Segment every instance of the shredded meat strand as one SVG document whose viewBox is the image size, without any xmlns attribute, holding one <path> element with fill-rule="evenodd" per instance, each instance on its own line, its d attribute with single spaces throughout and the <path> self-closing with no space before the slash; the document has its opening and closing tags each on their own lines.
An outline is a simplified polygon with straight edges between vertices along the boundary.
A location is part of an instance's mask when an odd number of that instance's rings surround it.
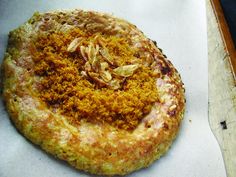
<svg viewBox="0 0 236 177">
<path fill-rule="evenodd" d="M 111 73 L 114 69 L 121 66 L 133 64 L 133 60 L 143 60 L 135 57 L 135 50 L 130 47 L 128 41 L 124 38 L 113 36 L 107 36 L 103 34 L 90 34 L 78 29 L 75 29 L 64 34 L 57 32 L 45 35 L 41 34 L 38 38 L 36 44 L 37 52 L 33 54 L 35 65 L 34 69 L 35 73 L 42 78 L 40 83 L 42 86 L 38 93 L 40 98 L 47 104 L 50 109 L 56 110 L 60 111 L 63 115 L 72 117 L 77 120 L 85 119 L 90 122 L 94 122 L 108 123 L 115 127 L 127 130 L 132 130 L 137 126 L 144 116 L 150 112 L 154 103 L 158 101 L 158 95 L 156 87 L 156 80 L 153 74 L 153 70 L 149 67 L 142 65 L 130 76 L 126 78 Z M 98 63 L 92 64 L 88 62 L 85 69 L 85 57 L 89 57 L 80 51 L 80 46 L 89 46 L 91 43 L 98 46 L 108 52 L 107 59 L 102 55 L 98 55 Z M 104 68 L 103 74 L 107 74 L 104 84 L 99 83 L 88 75 L 86 74 L 87 70 L 99 79 L 103 79 L 104 75 L 100 78 L 99 74 L 99 70 L 93 70 L 99 63 L 100 69 Z M 73 39 L 81 39 L 78 48 L 68 51 L 68 47 Z M 112 84 L 118 82 L 119 86 L 115 90 L 110 87 L 108 81 Z M 95 56 L 91 55 L 94 61 Z"/>
</svg>

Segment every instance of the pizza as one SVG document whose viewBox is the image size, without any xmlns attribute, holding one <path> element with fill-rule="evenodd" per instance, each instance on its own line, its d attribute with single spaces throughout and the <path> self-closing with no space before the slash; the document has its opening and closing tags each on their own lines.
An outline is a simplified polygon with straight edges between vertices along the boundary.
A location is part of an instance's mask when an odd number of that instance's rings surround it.
<svg viewBox="0 0 236 177">
<path fill-rule="evenodd" d="M 157 46 L 156 42 L 148 38 L 134 25 L 124 20 L 105 13 L 80 10 L 60 11 L 42 13 L 36 13 L 25 23 L 9 33 L 8 47 L 2 64 L 3 82 L 3 97 L 7 110 L 12 121 L 21 134 L 35 144 L 39 145 L 42 149 L 56 157 L 67 162 L 76 168 L 93 174 L 104 175 L 124 175 L 148 166 L 166 152 L 177 135 L 183 117 L 185 106 L 184 86 L 179 74 L 172 64 Z"/>
</svg>

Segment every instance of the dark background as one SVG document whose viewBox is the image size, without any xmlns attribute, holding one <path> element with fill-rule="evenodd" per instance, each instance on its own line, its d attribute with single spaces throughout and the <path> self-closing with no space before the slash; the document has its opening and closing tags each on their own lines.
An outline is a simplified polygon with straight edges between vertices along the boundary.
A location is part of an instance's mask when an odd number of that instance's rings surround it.
<svg viewBox="0 0 236 177">
<path fill-rule="evenodd" d="M 231 35 L 233 39 L 235 49 L 236 47 L 236 0 L 220 0 L 224 13 L 226 20 L 228 24 Z"/>
</svg>

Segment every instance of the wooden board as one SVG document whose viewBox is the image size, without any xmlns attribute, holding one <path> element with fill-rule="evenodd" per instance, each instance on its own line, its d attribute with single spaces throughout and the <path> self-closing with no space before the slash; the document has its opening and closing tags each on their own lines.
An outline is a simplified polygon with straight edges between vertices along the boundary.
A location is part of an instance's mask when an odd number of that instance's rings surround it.
<svg viewBox="0 0 236 177">
<path fill-rule="evenodd" d="M 210 0 L 206 0 L 207 8 L 208 32 L 208 54 L 209 84 L 209 122 L 212 130 L 217 139 L 222 151 L 223 156 L 228 177 L 236 177 L 236 90 L 234 76 L 233 71 L 236 67 L 234 58 L 232 58 L 234 54 L 230 53 L 229 50 L 233 51 L 227 46 L 226 41 L 222 32 L 222 29 L 217 16 L 215 14 Z"/>
<path fill-rule="evenodd" d="M 229 26 L 228 28 L 227 22 L 224 15 L 223 10 L 221 6 L 220 0 L 211 0 L 211 4 L 217 21 L 222 38 L 225 48 L 226 51 L 229 55 L 229 61 L 231 65 L 232 72 L 234 77 L 235 80 L 236 78 L 236 50 L 235 46 L 233 42 L 232 36 L 230 33 Z"/>
</svg>

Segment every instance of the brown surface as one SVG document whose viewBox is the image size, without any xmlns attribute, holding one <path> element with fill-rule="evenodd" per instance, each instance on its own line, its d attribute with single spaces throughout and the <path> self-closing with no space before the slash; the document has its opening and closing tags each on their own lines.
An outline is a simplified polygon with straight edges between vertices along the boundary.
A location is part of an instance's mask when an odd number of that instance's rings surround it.
<svg viewBox="0 0 236 177">
<path fill-rule="evenodd" d="M 208 65 L 209 73 L 209 120 L 210 126 L 220 146 L 224 160 L 226 171 L 228 177 L 236 177 L 236 172 L 235 168 L 236 166 L 236 130 L 236 90 L 234 82 L 234 77 L 231 70 L 232 68 L 230 61 L 232 58 L 227 50 L 225 50 L 225 42 L 221 31 L 219 28 L 215 14 L 211 4 L 211 0 L 207 0 L 207 18 L 208 26 L 208 55 L 209 63 Z"/>
<path fill-rule="evenodd" d="M 233 71 L 234 77 L 235 78 L 236 78 L 236 74 L 235 76 L 236 70 L 236 50 L 233 42 L 232 37 L 229 30 L 227 23 L 225 19 L 223 11 L 219 0 L 211 0 L 211 2 L 214 12 L 216 16 L 219 27 L 222 37 L 223 41 L 225 45 L 225 48 L 229 54 L 231 66 Z"/>
</svg>

